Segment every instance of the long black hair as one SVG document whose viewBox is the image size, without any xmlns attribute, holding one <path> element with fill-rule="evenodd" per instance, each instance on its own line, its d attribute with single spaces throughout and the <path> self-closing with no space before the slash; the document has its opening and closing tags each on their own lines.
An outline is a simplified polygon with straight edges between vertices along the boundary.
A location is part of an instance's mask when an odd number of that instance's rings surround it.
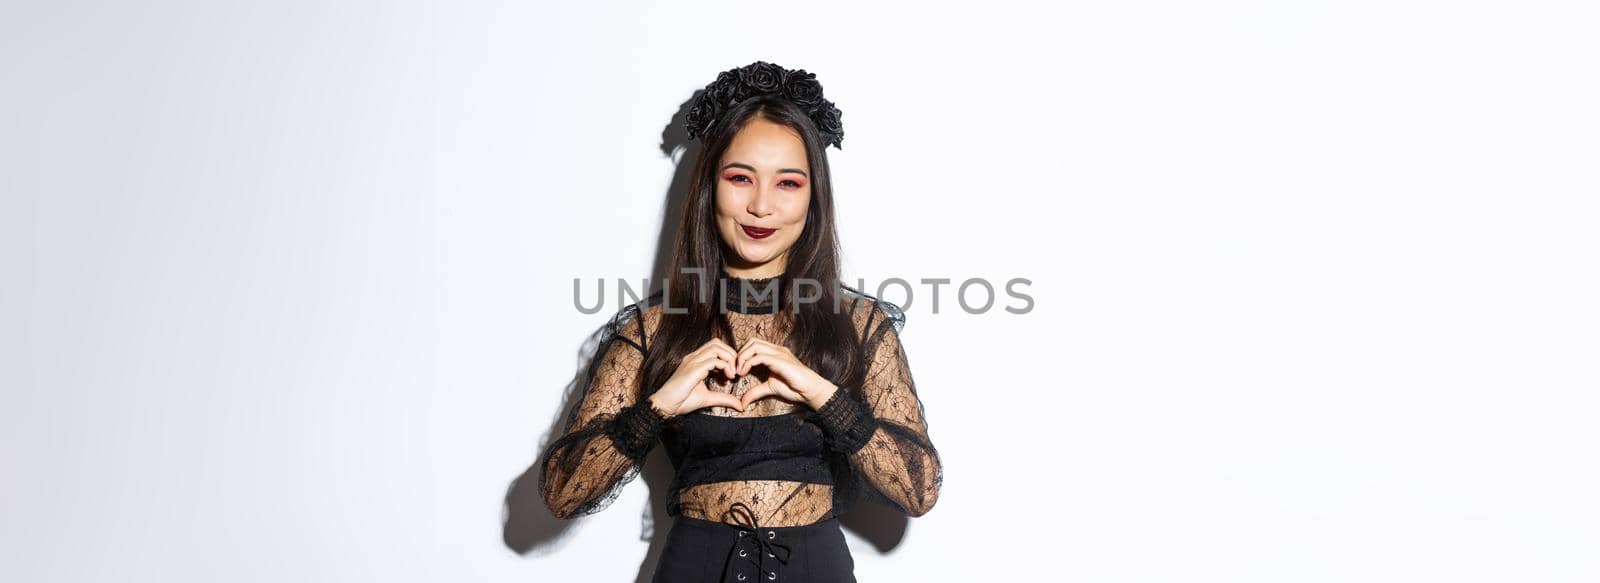
<svg viewBox="0 0 1600 583">
<path fill-rule="evenodd" d="M 664 308 L 645 363 L 643 388 L 646 398 L 669 379 L 684 356 L 716 336 L 731 344 L 734 340 L 721 303 L 704 300 L 717 297 L 727 249 L 717 230 L 715 209 L 718 163 L 739 130 L 756 117 L 792 128 L 802 138 L 810 170 L 810 197 L 804 229 L 789 251 L 778 294 L 781 309 L 778 315 L 789 327 L 785 343 L 802 362 L 840 387 L 859 387 L 865 374 L 864 356 L 849 313 L 842 309 L 839 244 L 836 232 L 831 179 L 824 143 L 812 119 L 798 105 L 776 94 L 749 98 L 726 111 L 707 131 L 694 162 L 678 228 L 665 290 L 668 310 Z"/>
</svg>

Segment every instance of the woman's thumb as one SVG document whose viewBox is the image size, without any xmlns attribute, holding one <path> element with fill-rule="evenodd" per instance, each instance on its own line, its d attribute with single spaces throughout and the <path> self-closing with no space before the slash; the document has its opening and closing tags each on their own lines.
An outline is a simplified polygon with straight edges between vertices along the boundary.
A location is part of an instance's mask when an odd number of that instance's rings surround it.
<svg viewBox="0 0 1600 583">
<path fill-rule="evenodd" d="M 754 385 L 742 395 L 741 400 L 743 406 L 748 406 L 748 404 L 771 395 L 775 394 L 768 381 Z"/>
<path fill-rule="evenodd" d="M 744 408 L 743 402 L 738 398 L 729 393 L 717 392 L 711 392 L 713 405 L 728 407 L 738 410 L 742 412 Z"/>
</svg>

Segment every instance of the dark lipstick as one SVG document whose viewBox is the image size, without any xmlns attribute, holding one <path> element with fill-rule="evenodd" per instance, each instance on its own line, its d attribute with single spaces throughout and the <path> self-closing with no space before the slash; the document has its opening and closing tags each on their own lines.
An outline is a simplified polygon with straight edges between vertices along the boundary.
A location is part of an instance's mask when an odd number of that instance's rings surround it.
<svg viewBox="0 0 1600 583">
<path fill-rule="evenodd" d="M 766 229 L 742 225 L 741 226 L 746 235 L 754 239 L 761 239 L 771 235 L 777 229 Z"/>
</svg>

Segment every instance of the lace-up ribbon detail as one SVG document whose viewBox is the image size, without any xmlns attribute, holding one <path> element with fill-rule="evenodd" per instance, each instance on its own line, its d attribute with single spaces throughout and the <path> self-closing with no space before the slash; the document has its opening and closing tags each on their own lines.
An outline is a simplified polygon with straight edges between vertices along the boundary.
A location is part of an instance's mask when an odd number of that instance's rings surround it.
<svg viewBox="0 0 1600 583">
<path fill-rule="evenodd" d="M 763 531 L 756 519 L 754 512 L 743 502 L 735 502 L 724 515 L 733 517 L 736 523 L 730 524 L 738 530 L 738 538 L 730 551 L 728 564 L 747 563 L 755 566 L 759 577 L 764 580 L 775 580 L 778 574 L 777 569 L 780 564 L 785 565 L 789 562 L 791 551 L 789 546 L 777 541 L 777 531 L 769 529 Z M 741 569 L 735 568 L 724 575 L 723 581 L 743 582 L 753 580 Z M 773 560 L 772 568 L 768 569 L 768 558 Z"/>
</svg>

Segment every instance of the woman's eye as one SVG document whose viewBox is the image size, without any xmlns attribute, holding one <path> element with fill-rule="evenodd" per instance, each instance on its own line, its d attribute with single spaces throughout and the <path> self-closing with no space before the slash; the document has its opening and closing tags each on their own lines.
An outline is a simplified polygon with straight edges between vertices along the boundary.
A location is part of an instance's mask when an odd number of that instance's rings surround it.
<svg viewBox="0 0 1600 583">
<path fill-rule="evenodd" d="M 736 183 L 753 183 L 751 179 L 746 175 L 739 174 L 737 175 L 729 175 L 724 178 L 727 180 Z M 779 181 L 779 186 L 788 189 L 796 189 L 804 187 L 800 182 L 790 179 Z"/>
</svg>

